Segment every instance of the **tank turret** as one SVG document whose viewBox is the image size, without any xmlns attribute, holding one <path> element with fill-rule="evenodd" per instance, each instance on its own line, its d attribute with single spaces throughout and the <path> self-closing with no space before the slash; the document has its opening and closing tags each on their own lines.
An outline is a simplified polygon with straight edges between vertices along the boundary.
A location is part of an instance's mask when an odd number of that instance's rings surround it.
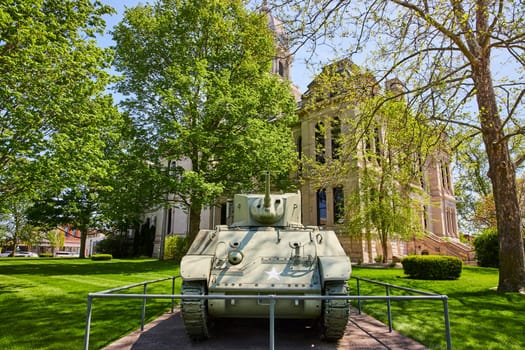
<svg viewBox="0 0 525 350">
<path fill-rule="evenodd" d="M 266 176 L 265 195 L 255 194 L 236 194 L 233 201 L 234 209 L 234 215 L 232 227 L 242 227 L 275 226 L 279 227 L 294 226 L 302 226 L 301 222 L 300 193 L 274 194 L 270 194 L 270 177 L 268 173 Z"/>
<path fill-rule="evenodd" d="M 265 194 L 239 194 L 234 196 L 234 207 L 233 222 L 230 226 L 222 225 L 212 230 L 201 230 L 182 260 L 180 269 L 183 280 L 181 295 L 262 295 L 266 294 L 319 296 L 326 295 L 347 295 L 351 268 L 350 260 L 345 253 L 334 232 L 316 227 L 304 227 L 301 223 L 300 193 L 270 194 L 270 175 L 267 173 Z M 192 339 L 199 340 L 209 337 L 209 321 L 213 318 L 269 318 L 269 305 L 256 299 L 208 300 L 188 299 L 181 302 L 181 311 L 187 333 Z M 349 317 L 349 304 L 347 300 L 308 300 L 278 299 L 275 305 L 275 316 L 279 318 L 300 319 L 315 319 L 320 321 L 322 335 L 326 340 L 335 341 L 343 335 Z"/>
</svg>

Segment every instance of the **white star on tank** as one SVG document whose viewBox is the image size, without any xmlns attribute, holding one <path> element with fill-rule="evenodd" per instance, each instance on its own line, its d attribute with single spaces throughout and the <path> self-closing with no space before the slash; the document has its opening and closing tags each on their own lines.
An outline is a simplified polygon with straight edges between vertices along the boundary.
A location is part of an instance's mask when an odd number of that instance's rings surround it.
<svg viewBox="0 0 525 350">
<path fill-rule="evenodd" d="M 280 278 L 279 277 L 281 272 L 277 272 L 274 266 L 271 271 L 265 271 L 265 272 L 268 276 L 267 280 L 276 279 L 276 280 L 280 280 Z"/>
</svg>

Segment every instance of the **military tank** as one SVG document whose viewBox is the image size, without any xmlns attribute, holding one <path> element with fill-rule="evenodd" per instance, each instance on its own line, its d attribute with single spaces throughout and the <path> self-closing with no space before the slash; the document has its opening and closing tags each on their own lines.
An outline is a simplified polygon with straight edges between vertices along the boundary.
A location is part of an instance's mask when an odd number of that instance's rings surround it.
<svg viewBox="0 0 525 350">
<path fill-rule="evenodd" d="M 351 264 L 334 232 L 301 224 L 300 193 L 270 194 L 270 180 L 267 174 L 265 194 L 236 194 L 234 200 L 233 224 L 217 226 L 215 230 L 201 230 L 181 261 L 180 270 L 183 281 L 181 295 L 206 295 L 210 296 L 261 295 L 343 296 L 348 294 L 348 282 L 351 272 Z M 181 301 L 181 313 L 187 335 L 193 340 L 204 340 L 210 336 L 210 321 L 219 318 L 269 318 L 269 300 L 255 299 L 186 299 Z M 347 299 L 327 300 L 301 299 L 276 299 L 274 316 L 281 319 L 306 319 L 319 320 L 322 338 L 327 341 L 337 341 L 343 334 L 349 318 L 349 304 Z"/>
</svg>

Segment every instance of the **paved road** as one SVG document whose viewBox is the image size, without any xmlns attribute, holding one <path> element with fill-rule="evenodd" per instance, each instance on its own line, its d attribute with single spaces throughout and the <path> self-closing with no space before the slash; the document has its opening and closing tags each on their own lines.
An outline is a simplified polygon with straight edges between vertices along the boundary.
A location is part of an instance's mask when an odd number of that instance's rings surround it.
<svg viewBox="0 0 525 350">
<path fill-rule="evenodd" d="M 178 309 L 174 314 L 166 313 L 153 322 L 145 326 L 144 331 L 137 331 L 107 346 L 104 350 L 171 350 L 175 349 L 188 350 L 232 350 L 236 349 L 249 350 L 269 350 L 269 321 L 263 320 L 237 319 L 222 321 L 214 325 L 212 337 L 207 341 L 192 343 L 184 333 L 184 328 Z M 320 340 L 318 330 L 304 321 L 275 320 L 275 349 L 297 350 L 304 349 L 339 350 L 345 349 L 358 350 L 380 350 L 384 349 L 397 350 L 426 350 L 427 348 L 411 339 L 403 336 L 396 332 L 388 333 L 388 327 L 367 315 L 359 315 L 352 309 L 351 317 L 346 329 L 344 337 L 337 343 L 327 343 Z"/>
</svg>

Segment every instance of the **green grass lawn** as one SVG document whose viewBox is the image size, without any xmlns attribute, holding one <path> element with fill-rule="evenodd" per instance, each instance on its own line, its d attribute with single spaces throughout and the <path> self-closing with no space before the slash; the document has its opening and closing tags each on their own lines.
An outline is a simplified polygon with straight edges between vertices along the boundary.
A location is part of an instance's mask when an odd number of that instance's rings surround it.
<svg viewBox="0 0 525 350">
<path fill-rule="evenodd" d="M 15 349 L 82 349 L 84 339 L 88 293 L 171 276 L 178 275 L 178 266 L 171 261 L 143 260 L 125 260 L 97 261 L 74 259 L 47 259 L 1 258 L 0 263 L 0 349 L 6 350 Z M 92 312 L 92 325 L 90 335 L 90 349 L 98 349 L 140 327 L 142 299 L 95 299 Z M 148 300 L 146 316 L 150 321 L 171 308 L 171 300 Z M 148 287 L 148 293 L 171 294 L 171 280 Z M 144 287 L 137 287 L 124 293 L 142 293 Z"/>
<path fill-rule="evenodd" d="M 525 296 L 517 293 L 499 293 L 494 290 L 498 282 L 498 271 L 494 269 L 464 266 L 461 276 L 458 280 L 438 281 L 412 280 L 405 277 L 402 269 L 354 268 L 353 276 L 371 279 L 424 291 L 447 295 L 451 330 L 452 345 L 453 349 L 506 349 L 525 349 Z M 443 316 L 443 303 L 439 301 L 421 301 L 392 301 L 392 316 L 394 329 L 422 343 L 431 349 L 446 349 L 445 331 Z M 385 302 L 363 301 L 364 311 L 387 324 L 387 308 Z M 385 287 L 374 286 L 361 282 L 361 291 L 362 295 L 385 295 Z M 356 294 L 356 282 L 350 281 L 351 294 Z M 401 291 L 391 291 L 390 295 L 409 295 Z"/>
<path fill-rule="evenodd" d="M 170 261 L 144 260 L 118 260 L 94 262 L 90 260 L 70 259 L 43 259 L 1 258 L 0 263 L 0 349 L 81 349 L 83 345 L 86 318 L 87 294 L 125 285 L 177 275 L 179 267 Z M 353 269 L 353 275 L 440 294 L 448 294 L 453 349 L 525 349 L 525 296 L 513 293 L 498 293 L 491 289 L 497 286 L 498 270 L 473 267 L 464 267 L 461 278 L 453 281 L 422 281 L 405 278 L 401 269 L 378 269 L 359 267 Z M 395 329 L 419 341 L 432 349 L 446 349 L 442 301 L 394 301 L 392 305 L 393 324 Z M 123 299 L 95 299 L 93 310 L 90 338 L 90 349 L 98 349 L 140 327 L 141 300 Z M 149 321 L 170 309 L 170 300 L 149 300 L 146 315 Z M 385 302 L 365 301 L 363 310 L 386 323 L 387 318 Z M 163 282 L 149 287 L 148 292 L 158 294 L 171 294 L 171 282 Z M 385 295 L 385 288 L 362 283 L 362 294 L 375 295 Z M 356 294 L 356 283 L 354 279 L 350 283 L 351 294 Z M 127 292 L 142 293 L 141 286 Z M 391 291 L 391 295 L 406 295 L 399 291 Z"/>
</svg>

